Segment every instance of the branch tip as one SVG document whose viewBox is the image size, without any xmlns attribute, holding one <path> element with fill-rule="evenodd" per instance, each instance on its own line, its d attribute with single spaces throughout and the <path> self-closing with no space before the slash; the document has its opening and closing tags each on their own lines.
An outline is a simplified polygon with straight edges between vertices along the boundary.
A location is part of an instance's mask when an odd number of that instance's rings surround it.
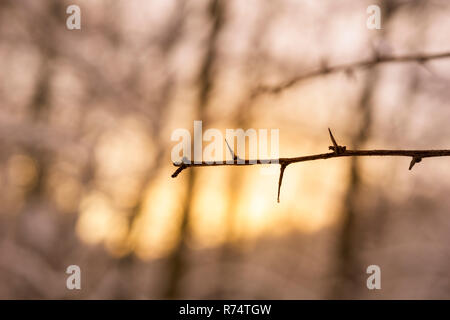
<svg viewBox="0 0 450 320">
<path fill-rule="evenodd" d="M 176 178 L 182 171 L 188 167 L 185 163 L 182 163 L 171 176 L 172 178 Z M 174 165 L 176 165 L 175 163 Z"/>
</svg>

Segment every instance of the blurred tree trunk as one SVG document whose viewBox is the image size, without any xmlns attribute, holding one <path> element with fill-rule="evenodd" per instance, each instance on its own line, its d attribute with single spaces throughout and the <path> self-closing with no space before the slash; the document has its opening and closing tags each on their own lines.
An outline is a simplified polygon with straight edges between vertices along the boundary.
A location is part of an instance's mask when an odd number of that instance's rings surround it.
<svg viewBox="0 0 450 320">
<path fill-rule="evenodd" d="M 358 252 L 362 246 L 362 239 L 358 225 L 359 218 L 358 216 L 361 212 L 360 200 L 362 184 L 361 178 L 362 164 L 361 158 L 357 157 L 351 158 L 349 183 L 344 202 L 341 219 L 341 229 L 336 249 L 336 263 L 335 270 L 333 275 L 337 277 L 337 281 L 332 285 L 329 297 L 333 299 L 348 299 L 358 297 L 358 291 L 366 286 L 365 278 L 367 266 L 362 265 L 358 258 Z M 364 149 L 364 146 L 369 138 L 372 127 L 373 107 L 372 102 L 373 96 L 379 80 L 379 71 L 376 66 L 373 70 L 369 70 L 358 106 L 358 115 L 361 119 L 359 128 L 355 135 L 351 141 L 351 149 Z M 388 22 L 395 10 L 395 0 L 390 0 L 381 2 L 382 14 L 382 25 L 385 29 Z"/>
<path fill-rule="evenodd" d="M 218 262 L 218 275 L 217 277 L 220 281 L 217 287 L 212 293 L 212 298 L 217 299 L 226 299 L 228 294 L 228 289 L 233 272 L 230 262 L 234 265 L 238 261 L 240 256 L 238 251 L 239 241 L 236 237 L 236 216 L 240 199 L 240 192 L 245 176 L 236 169 L 230 171 L 228 190 L 228 196 L 225 223 L 225 233 L 224 242 L 219 255 Z M 264 38 L 262 37 L 269 29 L 274 15 L 275 5 L 269 3 L 265 5 L 264 11 L 258 19 L 257 25 L 257 29 L 250 40 L 252 50 L 248 56 L 243 60 L 245 75 L 249 78 L 253 73 L 255 79 L 259 80 L 261 69 L 257 67 L 266 63 L 261 56 L 261 50 Z M 253 95 L 253 88 L 259 84 L 251 84 L 243 98 L 236 109 L 237 113 L 235 119 L 236 128 L 248 128 L 252 122 L 252 112 L 255 106 Z M 234 142 L 229 142 L 232 146 Z"/>
<path fill-rule="evenodd" d="M 40 55 L 40 60 L 34 92 L 29 103 L 28 108 L 30 122 L 35 123 L 47 123 L 50 115 L 51 100 L 51 81 L 53 72 L 52 67 L 52 62 L 56 59 L 57 53 L 53 43 L 43 38 L 42 33 L 35 43 Z M 28 144 L 23 147 L 31 158 L 32 157 L 35 163 L 37 171 L 36 178 L 33 184 L 26 194 L 24 213 L 35 211 L 34 207 L 38 202 L 42 200 L 47 172 L 47 167 L 51 156 L 50 152 L 32 144 Z M 47 18 L 51 23 L 46 26 L 45 35 L 50 38 L 54 37 L 53 29 L 54 27 L 53 21 L 62 20 L 59 14 L 64 12 L 63 8 L 60 2 L 56 1 L 50 1 L 44 11 Z M 27 27 L 31 30 L 37 27 L 31 22 Z M 22 218 L 18 218 L 16 222 L 19 224 Z"/>
<path fill-rule="evenodd" d="M 33 159 L 36 170 L 35 178 L 32 184 L 24 196 L 24 206 L 12 222 L 7 237 L 12 240 L 15 246 L 24 250 L 30 247 L 30 252 L 37 253 L 37 255 L 29 254 L 28 257 L 32 262 L 35 259 L 42 259 L 50 268 L 57 264 L 56 257 L 56 253 L 52 254 L 45 252 L 40 243 L 36 243 L 36 238 L 30 237 L 29 230 L 23 226 L 27 224 L 24 222 L 32 216 L 42 214 L 41 210 L 44 209 L 46 214 L 49 209 L 48 205 L 45 201 L 45 187 L 48 171 L 48 165 L 52 156 L 52 152 L 43 147 L 26 141 L 21 147 L 26 154 Z M 51 83 L 53 75 L 52 64 L 56 58 L 57 54 L 54 43 L 48 40 L 54 38 L 54 22 L 61 20 L 60 14 L 64 13 L 62 5 L 59 1 L 48 1 L 43 11 L 43 15 L 49 23 L 45 27 L 45 39 L 42 33 L 37 33 L 38 37 L 34 42 L 39 54 L 39 64 L 36 79 L 34 85 L 34 91 L 28 104 L 27 110 L 29 123 L 33 125 L 49 123 L 48 122 L 51 111 Z M 25 289 L 20 287 L 16 292 L 16 296 L 23 298 L 31 297 L 50 298 L 51 294 L 33 282 L 35 277 L 25 278 L 20 279 L 26 283 Z M 30 19 L 25 27 L 33 33 L 35 29 L 39 29 L 34 20 Z M 28 288 L 32 291 L 31 296 L 29 296 Z M 19 8 L 23 4 L 18 4 Z"/>
<path fill-rule="evenodd" d="M 170 72 L 170 57 L 182 35 L 186 15 L 185 8 L 185 3 L 181 2 L 177 7 L 172 15 L 169 19 L 169 24 L 160 40 L 160 44 L 161 56 L 165 57 L 162 62 L 167 68 L 167 78 L 158 93 L 158 99 L 151 102 L 151 107 L 156 113 L 153 118 L 158 120 L 152 122 L 147 134 L 153 137 L 156 144 L 156 155 L 152 162 L 152 164 L 147 170 L 142 180 L 142 184 L 135 204 L 130 210 L 130 214 L 127 218 L 128 226 L 128 231 L 127 238 L 131 237 L 132 228 L 145 203 L 147 187 L 151 184 L 165 161 L 165 140 L 160 137 L 161 128 L 168 113 L 172 96 L 175 89 L 175 75 Z M 132 271 L 136 261 L 132 247 L 129 252 L 117 261 L 117 265 L 120 270 L 120 273 L 126 275 L 129 281 L 120 281 L 114 298 L 123 299 L 133 297 L 133 288 L 129 285 L 135 278 Z M 139 70 L 140 66 L 138 64 L 134 70 Z"/>
<path fill-rule="evenodd" d="M 167 299 L 175 299 L 180 298 L 181 294 L 180 290 L 182 277 L 188 266 L 186 260 L 187 249 L 186 242 L 189 235 L 189 225 L 192 208 L 192 202 L 194 195 L 194 187 L 196 180 L 196 174 L 195 170 L 186 170 L 185 177 L 187 180 L 186 192 L 183 207 L 178 241 L 169 257 L 167 270 L 168 276 L 166 286 L 163 290 L 163 297 Z M 206 111 L 210 97 L 212 86 L 213 88 L 214 72 L 213 68 L 216 58 L 218 37 L 224 22 L 225 3 L 220 0 L 212 0 L 208 6 L 208 13 L 211 24 L 211 28 L 206 45 L 206 50 L 200 72 L 199 77 L 199 90 L 198 107 L 196 111 L 196 119 L 203 120 L 203 128 L 206 127 Z M 202 137 L 194 137 L 194 139 L 202 139 Z"/>
<path fill-rule="evenodd" d="M 40 63 L 35 86 L 35 90 L 28 107 L 30 120 L 35 123 L 46 123 L 50 114 L 51 103 L 50 98 L 51 94 L 50 90 L 52 74 L 53 73 L 51 64 L 56 59 L 57 53 L 53 43 L 45 39 L 41 37 L 36 41 L 36 45 L 39 50 L 40 56 Z M 33 185 L 28 194 L 29 199 L 38 199 L 42 194 L 46 172 L 47 154 L 43 149 L 30 145 L 25 147 L 35 161 L 38 172 L 35 184 Z M 58 1 L 50 1 L 44 11 L 47 16 L 49 21 L 61 21 L 61 14 L 64 13 L 62 4 Z M 54 37 L 53 28 L 56 26 L 52 23 L 46 27 L 45 34 L 50 39 Z M 28 28 L 33 29 L 37 26 L 30 24 Z"/>
</svg>

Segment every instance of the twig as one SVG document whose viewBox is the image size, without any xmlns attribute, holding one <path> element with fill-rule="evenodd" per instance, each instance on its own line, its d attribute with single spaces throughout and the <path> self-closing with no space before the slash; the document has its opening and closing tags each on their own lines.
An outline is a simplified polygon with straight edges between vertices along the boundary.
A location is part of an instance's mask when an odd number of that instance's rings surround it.
<svg viewBox="0 0 450 320">
<path fill-rule="evenodd" d="M 423 158 L 450 156 L 450 150 L 388 150 L 349 150 L 344 146 L 340 146 L 336 141 L 330 129 L 328 129 L 333 146 L 328 146 L 333 152 L 286 158 L 264 159 L 255 159 L 251 160 L 247 159 L 241 159 L 230 149 L 234 159 L 233 162 L 207 162 L 203 161 L 199 163 L 195 163 L 185 158 L 180 163 L 173 163 L 177 168 L 175 172 L 172 174 L 172 178 L 176 177 L 185 169 L 193 167 L 216 166 L 243 166 L 275 163 L 280 164 L 280 173 L 278 185 L 278 192 L 277 201 L 279 202 L 281 186 L 284 173 L 287 166 L 294 163 L 323 159 L 327 159 L 341 157 L 364 156 L 398 156 L 411 157 L 412 159 L 408 169 L 411 170 L 415 164 L 421 162 Z"/>
<path fill-rule="evenodd" d="M 437 59 L 450 58 L 450 52 L 443 52 L 445 53 L 431 54 L 427 55 L 421 54 L 411 55 L 395 56 L 387 55 L 383 56 L 376 53 L 374 57 L 369 60 L 365 60 L 347 64 L 342 64 L 333 66 L 329 66 L 323 61 L 320 68 L 292 78 L 277 85 L 271 86 L 267 86 L 263 85 L 256 88 L 252 95 L 253 98 L 265 93 L 270 94 L 270 93 L 275 94 L 283 90 L 291 87 L 304 80 L 327 74 L 342 72 L 352 77 L 354 70 L 364 68 L 369 68 L 379 64 L 398 62 L 397 63 L 415 62 L 423 66 L 428 61 Z"/>
</svg>

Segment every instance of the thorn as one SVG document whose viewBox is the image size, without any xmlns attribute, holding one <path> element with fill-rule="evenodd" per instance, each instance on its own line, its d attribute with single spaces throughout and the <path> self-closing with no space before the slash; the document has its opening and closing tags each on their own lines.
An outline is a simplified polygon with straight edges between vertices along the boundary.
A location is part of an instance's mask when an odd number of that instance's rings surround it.
<svg viewBox="0 0 450 320">
<path fill-rule="evenodd" d="M 284 173 L 285 168 L 286 170 L 287 164 L 283 163 L 282 163 L 280 169 L 280 174 L 279 178 L 278 189 L 277 202 L 280 203 L 280 193 L 282 181 Z"/>
<path fill-rule="evenodd" d="M 418 163 L 422 161 L 422 158 L 418 157 L 413 157 L 410 163 L 409 170 L 411 170 L 417 162 Z"/>
<path fill-rule="evenodd" d="M 331 128 L 328 128 L 329 134 L 335 150 L 338 148 L 338 145 L 330 129 Z"/>
<path fill-rule="evenodd" d="M 330 146 L 329 149 L 334 151 L 336 154 L 340 154 L 346 151 L 346 146 L 339 146 L 336 141 L 329 127 L 328 129 L 331 140 L 333 144 L 333 146 Z"/>
<path fill-rule="evenodd" d="M 239 158 L 234 152 L 228 143 L 226 139 L 225 140 L 225 141 L 230 152 L 233 158 L 234 161 L 235 159 L 235 161 L 239 159 Z"/>
</svg>

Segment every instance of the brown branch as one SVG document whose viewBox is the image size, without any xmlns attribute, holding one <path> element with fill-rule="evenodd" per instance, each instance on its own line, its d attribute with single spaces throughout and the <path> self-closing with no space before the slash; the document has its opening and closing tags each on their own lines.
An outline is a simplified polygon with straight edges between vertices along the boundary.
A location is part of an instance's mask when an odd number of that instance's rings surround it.
<svg viewBox="0 0 450 320">
<path fill-rule="evenodd" d="M 409 168 L 410 171 L 415 164 L 421 162 L 423 158 L 450 156 L 450 150 L 389 150 L 347 150 L 345 146 L 338 145 L 332 134 L 331 130 L 328 129 L 333 146 L 328 146 L 333 152 L 286 158 L 264 159 L 255 159 L 251 160 L 247 159 L 241 159 L 235 156 L 233 162 L 218 161 L 216 162 L 209 162 L 203 161 L 199 163 L 195 163 L 185 158 L 179 163 L 173 163 L 177 168 L 175 172 L 172 174 L 172 178 L 176 177 L 184 170 L 191 167 L 218 166 L 241 166 L 267 164 L 280 164 L 280 173 L 278 187 L 278 195 L 277 200 L 279 203 L 280 191 L 284 172 L 287 166 L 293 163 L 342 157 L 369 156 L 398 156 L 411 157 L 412 159 Z M 231 149 L 230 147 L 230 152 L 235 155 Z"/>
<path fill-rule="evenodd" d="M 375 65 L 387 63 L 398 63 L 415 62 L 424 65 L 427 61 L 446 58 L 450 58 L 450 52 L 445 52 L 443 53 L 431 54 L 427 55 L 423 54 L 396 56 L 387 55 L 383 56 L 376 53 L 372 59 L 368 60 L 364 60 L 352 63 L 329 66 L 325 63 L 318 69 L 296 76 L 291 79 L 274 86 L 263 85 L 256 88 L 252 95 L 253 98 L 265 93 L 270 94 L 275 94 L 281 91 L 292 87 L 301 81 L 328 74 L 342 72 L 350 76 L 354 74 L 354 70 L 358 69 L 375 67 Z"/>
</svg>

